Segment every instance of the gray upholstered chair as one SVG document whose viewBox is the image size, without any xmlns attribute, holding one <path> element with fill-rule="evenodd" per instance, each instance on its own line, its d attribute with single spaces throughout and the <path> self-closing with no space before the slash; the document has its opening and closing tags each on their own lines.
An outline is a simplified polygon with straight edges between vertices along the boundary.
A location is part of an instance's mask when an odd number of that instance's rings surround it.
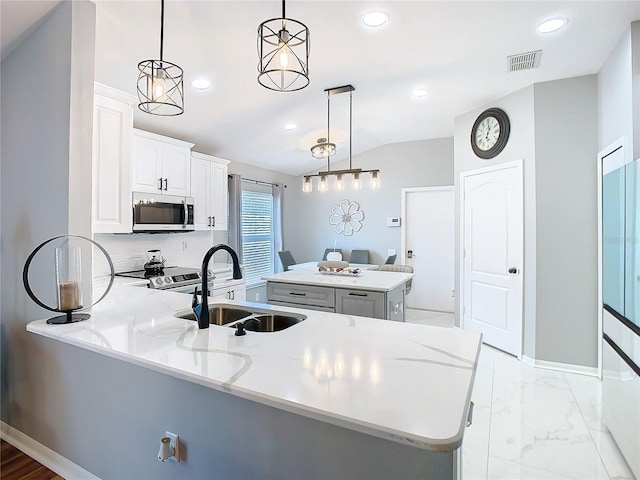
<svg viewBox="0 0 640 480">
<path fill-rule="evenodd" d="M 340 249 L 326 248 L 322 260 L 326 261 L 328 253 L 332 252 L 334 251 L 342 254 L 342 250 Z"/>
<path fill-rule="evenodd" d="M 283 271 L 287 271 L 291 265 L 297 264 L 293 257 L 290 251 L 286 250 L 287 251 L 279 251 L 278 254 L 282 264 L 283 270 Z"/>
<path fill-rule="evenodd" d="M 397 256 L 396 254 L 386 257 L 388 258 L 385 260 L 385 264 L 387 265 L 391 265 L 395 263 Z"/>
<path fill-rule="evenodd" d="M 391 265 L 385 264 L 380 266 L 379 271 L 403 272 L 406 273 L 413 273 L 413 267 L 406 265 Z M 410 294 L 412 283 L 412 279 L 409 279 L 406 284 L 406 294 Z"/>
<path fill-rule="evenodd" d="M 350 258 L 349 262 L 351 263 L 364 264 L 368 264 L 369 262 L 369 250 L 352 250 L 350 256 Z"/>
</svg>

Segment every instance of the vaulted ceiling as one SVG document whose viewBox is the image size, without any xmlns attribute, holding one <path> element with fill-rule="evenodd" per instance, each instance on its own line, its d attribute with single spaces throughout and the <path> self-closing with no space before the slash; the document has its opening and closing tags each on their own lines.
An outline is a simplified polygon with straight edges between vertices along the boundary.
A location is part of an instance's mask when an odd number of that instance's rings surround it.
<svg viewBox="0 0 640 480">
<path fill-rule="evenodd" d="M 265 89 L 257 83 L 257 27 L 263 21 L 281 15 L 281 1 L 189 1 L 167 0 L 165 7 L 164 58 L 183 67 L 185 74 L 185 113 L 178 117 L 157 117 L 135 110 L 135 126 L 196 143 L 195 150 L 258 166 L 297 175 L 322 166 L 323 162 L 312 158 L 308 149 L 326 132 L 327 99 L 324 89 L 352 83 L 353 87 L 353 154 L 390 143 L 452 136 L 455 117 L 533 83 L 596 73 L 631 22 L 640 19 L 640 2 L 590 1 L 586 2 L 524 1 L 287 1 L 287 16 L 308 25 L 311 41 L 309 86 L 299 92 L 281 93 Z M 95 80 L 135 95 L 139 61 L 159 56 L 160 1 L 137 1 L 97 0 Z M 338 145 L 337 161 L 348 156 L 348 94 L 331 97 L 331 137 Z M 535 69 L 509 73 L 506 56 L 542 49 L 540 65 Z M 388 12 L 389 22 L 376 30 L 362 25 L 361 16 L 374 8 Z M 536 26 L 543 20 L 557 15 L 570 19 L 565 29 L 549 34 L 537 33 Z M 207 91 L 195 91 L 188 83 L 201 76 L 211 79 L 214 85 Z M 34 3 L 34 8 L 56 2 L 11 2 L 3 1 L 2 28 L 11 23 L 5 3 Z M 426 89 L 429 95 L 418 100 L 410 92 L 418 87 Z M 288 122 L 298 125 L 294 130 L 283 129 Z M 3 50 L 6 42 L 3 30 Z"/>
</svg>

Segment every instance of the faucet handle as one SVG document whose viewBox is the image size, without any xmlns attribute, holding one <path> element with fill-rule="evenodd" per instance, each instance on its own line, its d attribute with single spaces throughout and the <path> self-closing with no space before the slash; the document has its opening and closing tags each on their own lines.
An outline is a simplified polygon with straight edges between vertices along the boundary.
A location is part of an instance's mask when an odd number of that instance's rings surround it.
<svg viewBox="0 0 640 480">
<path fill-rule="evenodd" d="M 198 300 L 198 289 L 197 285 L 194 289 L 192 300 L 192 308 L 196 308 L 200 303 Z"/>
</svg>

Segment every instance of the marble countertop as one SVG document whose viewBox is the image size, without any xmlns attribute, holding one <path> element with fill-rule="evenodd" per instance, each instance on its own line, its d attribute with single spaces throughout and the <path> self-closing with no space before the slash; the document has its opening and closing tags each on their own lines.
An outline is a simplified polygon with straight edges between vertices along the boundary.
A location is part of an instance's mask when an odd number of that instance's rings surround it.
<svg viewBox="0 0 640 480">
<path fill-rule="evenodd" d="M 362 271 L 358 276 L 354 276 L 327 274 L 316 271 L 306 270 L 301 269 L 299 270 L 292 270 L 261 277 L 263 280 L 286 283 L 343 288 L 372 291 L 380 291 L 387 292 L 392 290 L 412 278 L 413 274 L 398 272 L 367 270 Z"/>
<path fill-rule="evenodd" d="M 213 325 L 208 329 L 198 330 L 196 322 L 173 317 L 175 312 L 190 307 L 190 296 L 116 284 L 109 295 L 91 310 L 89 320 L 67 325 L 47 325 L 44 319 L 27 324 L 28 331 L 117 359 L 287 411 L 390 440 L 429 450 L 450 451 L 461 445 L 480 347 L 481 334 L 453 328 L 430 327 L 368 318 L 243 302 L 219 301 L 214 303 L 305 314 L 306 320 L 280 332 L 268 333 L 249 332 L 243 337 L 234 336 L 234 328 Z"/>
</svg>

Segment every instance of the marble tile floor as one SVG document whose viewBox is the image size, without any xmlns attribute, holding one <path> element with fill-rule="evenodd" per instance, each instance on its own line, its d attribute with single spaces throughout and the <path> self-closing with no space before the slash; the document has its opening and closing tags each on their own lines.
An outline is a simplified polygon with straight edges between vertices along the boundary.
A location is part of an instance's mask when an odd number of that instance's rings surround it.
<svg viewBox="0 0 640 480">
<path fill-rule="evenodd" d="M 462 480 L 572 479 L 589 480 L 634 480 L 633 475 L 602 421 L 600 380 L 594 377 L 535 368 L 519 361 L 514 357 L 483 344 L 472 397 L 475 404 L 472 424 L 466 431 L 462 448 Z M 441 326 L 453 326 L 453 314 L 448 325 L 445 315 L 439 312 L 412 311 L 406 320 L 412 323 Z"/>
</svg>

